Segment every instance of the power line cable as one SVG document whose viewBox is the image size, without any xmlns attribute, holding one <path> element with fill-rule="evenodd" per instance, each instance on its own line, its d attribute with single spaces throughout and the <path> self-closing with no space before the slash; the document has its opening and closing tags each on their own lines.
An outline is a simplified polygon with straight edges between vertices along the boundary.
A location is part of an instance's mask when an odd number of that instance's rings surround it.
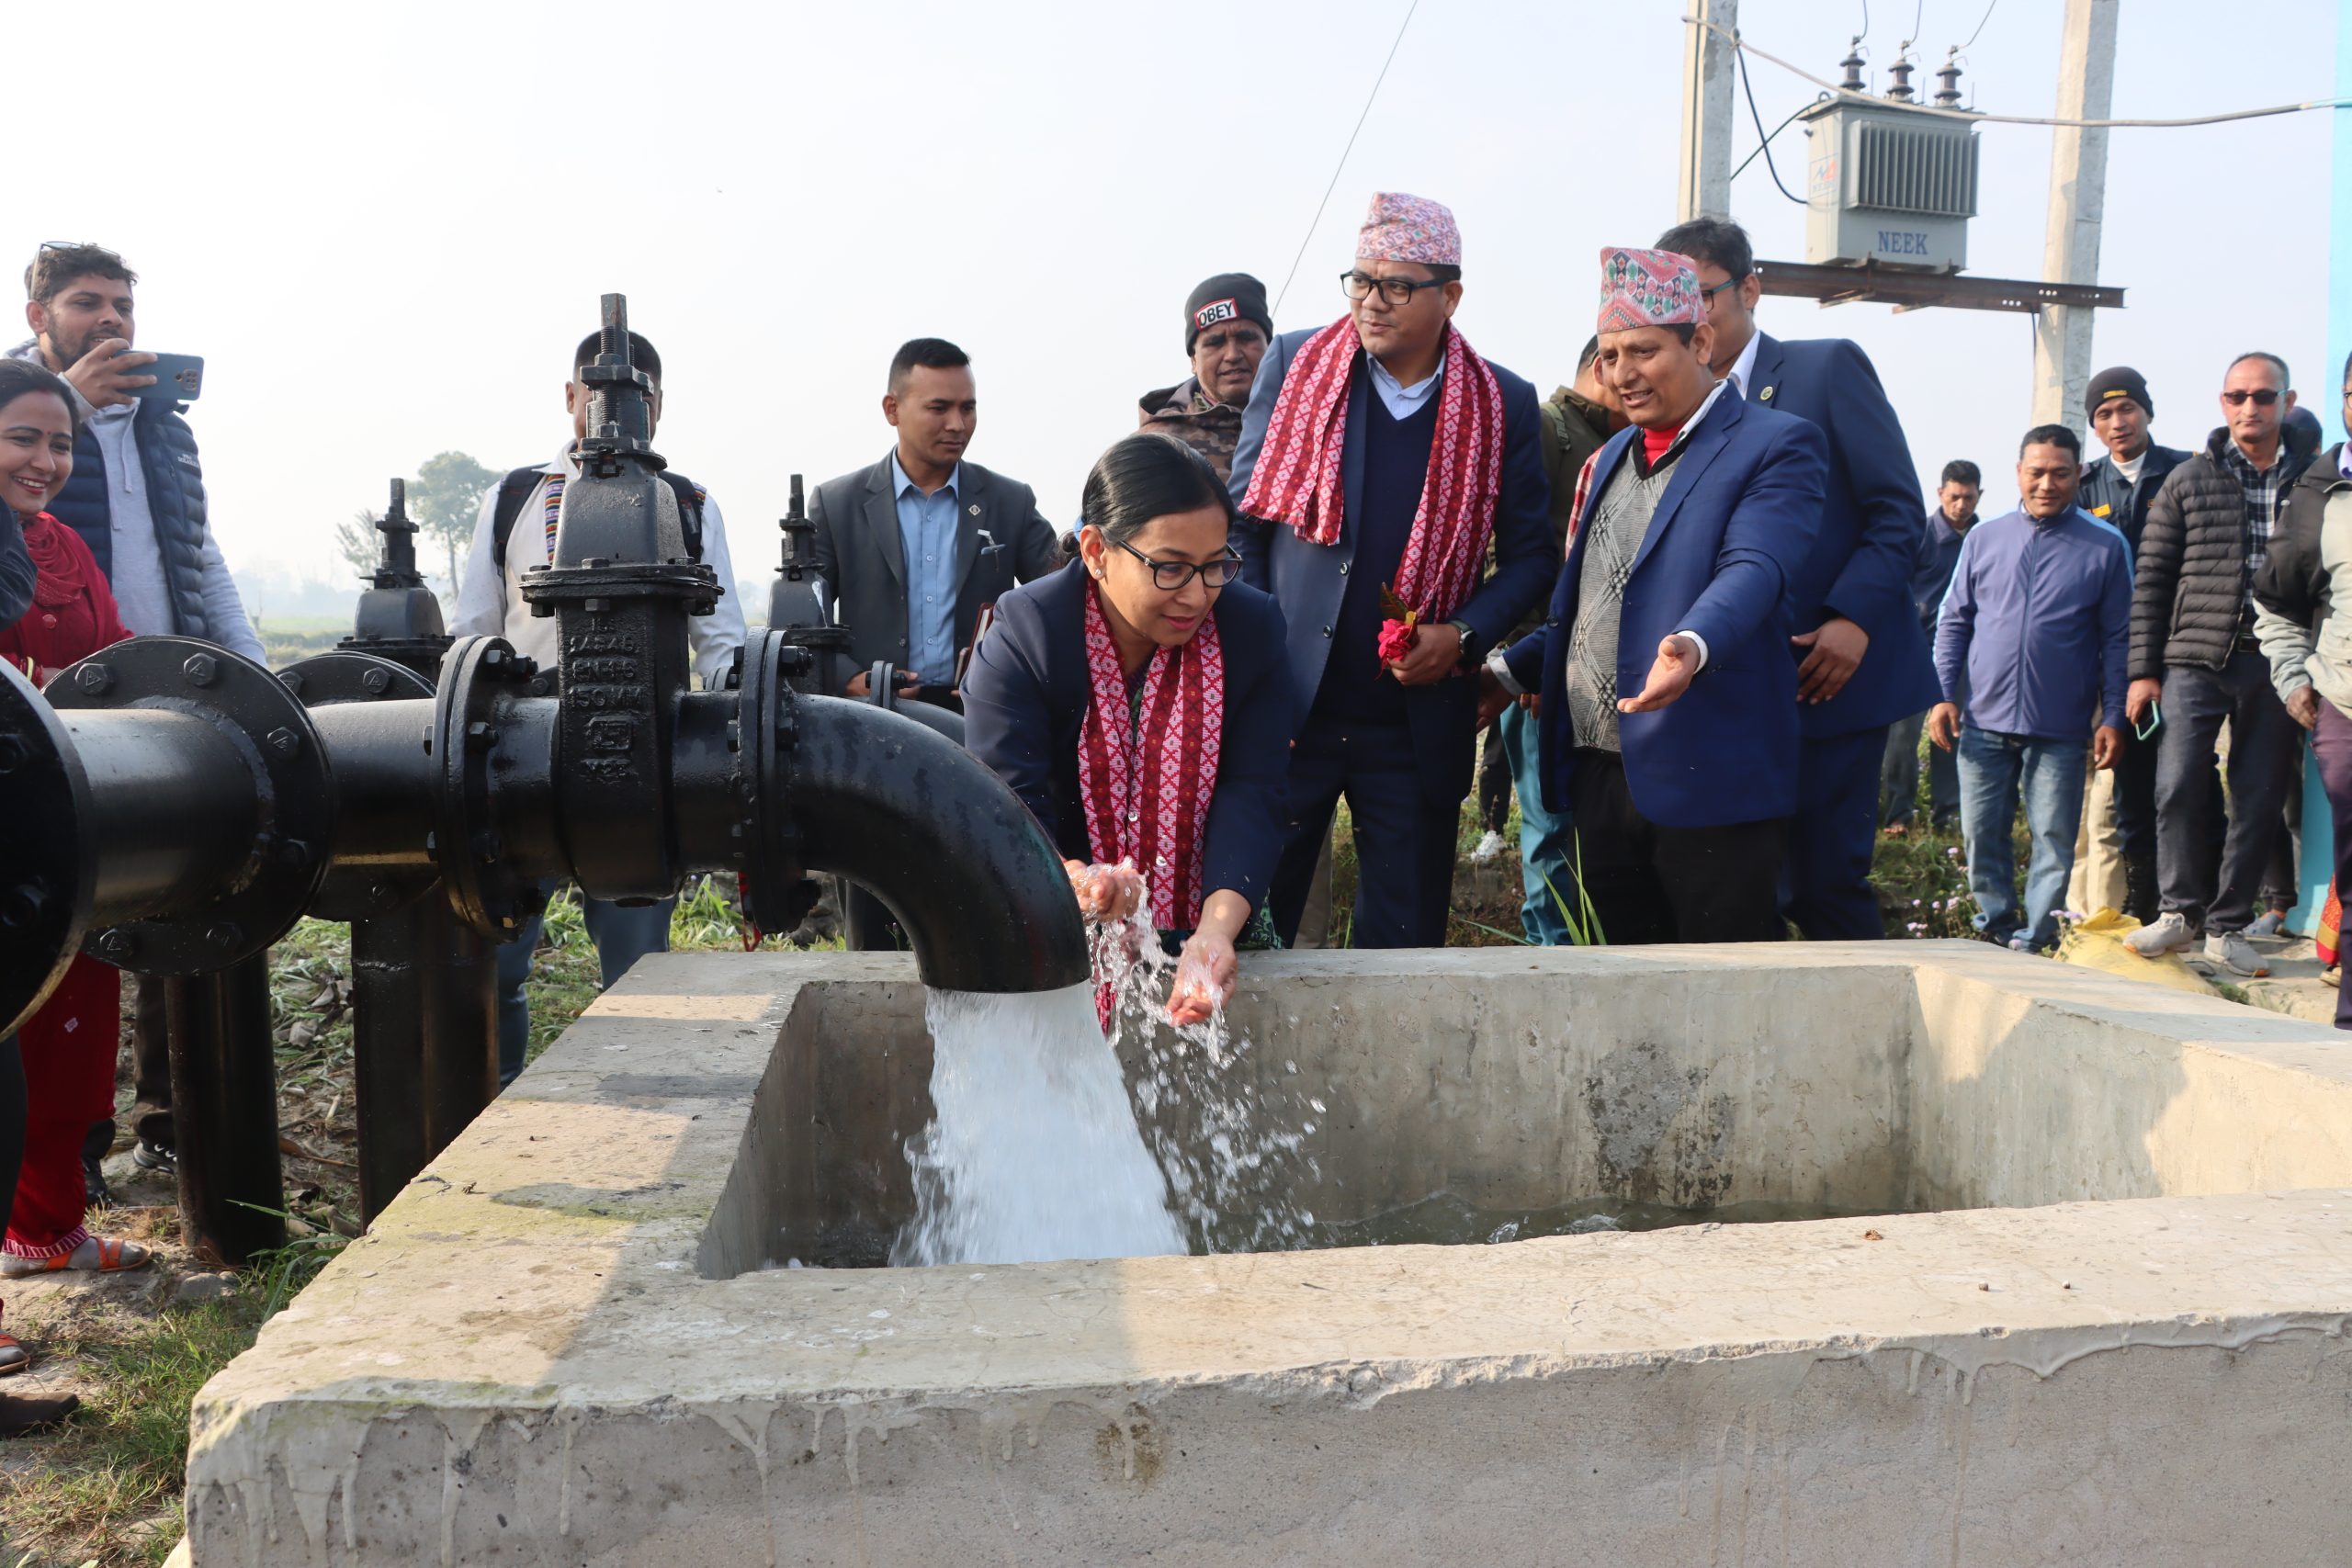
<svg viewBox="0 0 2352 1568">
<path fill-rule="evenodd" d="M 1924 14 L 1924 0 L 1919 0 L 1915 8 L 1915 23 L 1909 38 L 1905 40 L 1899 52 L 1907 53 L 1910 48 L 1917 43 L 1921 35 L 1921 25 Z"/>
<path fill-rule="evenodd" d="M 1762 126 L 1743 51 L 1735 51 L 1739 66 L 1740 79 L 1759 139 L 1758 152 L 1762 153 L 1774 184 L 1784 197 L 1800 206 L 1806 205 L 1805 199 L 1790 192 L 1779 175 L 1770 148 L 1771 135 L 1777 135 L 1779 129 L 1784 129 L 1789 121 L 1785 120 L 1769 136 Z"/>
<path fill-rule="evenodd" d="M 1791 113 L 1733 170 L 1728 181 L 1736 181 L 1739 175 L 1763 152 L 1767 145 L 1799 117 L 1823 100 L 1817 96 Z"/>
<path fill-rule="evenodd" d="M 1997 0 L 1989 0 L 1987 7 L 1975 30 L 1965 43 L 1959 46 L 1962 51 L 1971 48 L 1982 32 L 1985 24 L 1989 19 L 1997 5 Z"/>
<path fill-rule="evenodd" d="M 1995 114 L 1970 110 L 1946 109 L 1916 104 L 1904 105 L 1909 113 L 1958 119 L 1974 123 L 2002 123 L 2044 127 L 2170 129 L 2201 126 L 2323 109 L 2352 108 L 2352 98 L 2327 98 L 2174 118 L 2069 118 Z M 1745 41 L 1735 30 L 1706 18 L 1686 15 L 1683 22 L 1711 28 L 1744 54 L 1752 53 L 1841 99 L 1882 105 L 1887 101 L 1867 93 L 1847 90 L 1783 59 Z"/>
<path fill-rule="evenodd" d="M 1302 243 L 1275 300 L 1272 314 L 1278 315 L 1283 299 L 1301 263 L 1354 144 L 1419 2 L 1411 0 L 1388 52 L 1366 98 L 1363 110 L 1344 146 L 1330 180 L 1302 240 Z"/>
</svg>

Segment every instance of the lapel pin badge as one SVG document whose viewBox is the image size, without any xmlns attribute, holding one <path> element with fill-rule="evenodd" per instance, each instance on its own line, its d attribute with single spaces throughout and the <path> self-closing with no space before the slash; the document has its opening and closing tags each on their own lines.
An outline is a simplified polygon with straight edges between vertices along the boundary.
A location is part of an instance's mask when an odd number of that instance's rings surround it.
<svg viewBox="0 0 2352 1568">
<path fill-rule="evenodd" d="M 1768 386 L 1760 389 L 1758 396 L 1758 401 L 1770 401 L 1774 394 L 1775 387 Z"/>
<path fill-rule="evenodd" d="M 967 508 L 968 514 L 976 517 L 981 514 L 982 508 L 977 503 L 972 503 Z"/>
</svg>

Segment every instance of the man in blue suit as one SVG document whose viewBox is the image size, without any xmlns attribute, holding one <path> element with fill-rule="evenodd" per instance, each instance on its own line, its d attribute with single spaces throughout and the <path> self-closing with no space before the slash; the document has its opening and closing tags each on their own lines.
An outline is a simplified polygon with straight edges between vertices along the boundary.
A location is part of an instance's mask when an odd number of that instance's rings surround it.
<svg viewBox="0 0 2352 1568">
<path fill-rule="evenodd" d="M 1287 804 L 1289 829 L 1268 905 L 1284 942 L 1295 939 L 1317 860 L 1340 797 L 1349 801 L 1360 871 L 1351 940 L 1357 948 L 1443 945 L 1461 803 L 1470 790 L 1478 714 L 1477 661 L 1539 601 L 1556 572 L 1536 396 L 1527 381 L 1479 357 L 1450 321 L 1461 297 L 1460 241 L 1451 212 L 1426 197 L 1376 194 L 1342 285 L 1352 310 L 1326 328 L 1279 335 L 1261 364 L 1234 456 L 1230 488 L 1244 515 L 1235 536 L 1250 583 L 1274 593 L 1288 621 L 1288 661 L 1306 717 L 1293 751 Z M 1485 574 L 1490 538 L 1496 569 Z"/>
<path fill-rule="evenodd" d="M 1540 740 L 1547 806 L 1573 813 L 1580 884 L 1608 943 L 1777 940 L 1786 933 L 1778 900 L 1786 832 L 1800 795 L 1798 667 L 1787 653 L 1792 594 L 1821 524 L 1827 444 L 1816 426 L 1741 399 L 1710 371 L 1713 338 L 1691 261 L 1668 252 L 1614 249 L 1604 252 L 1600 366 L 1633 423 L 1600 451 L 1544 625 L 1489 660 L 1486 703 L 1496 711 L 1511 693 L 1541 692 Z"/>
<path fill-rule="evenodd" d="M 1693 258 L 1713 330 L 1713 369 L 1747 400 L 1812 422 L 1826 435 L 1830 458 L 1824 509 L 1812 554 L 1792 585 L 1802 744 L 1798 807 L 1791 823 L 1783 910 L 1811 940 L 1879 939 L 1885 932 L 1869 878 L 1876 835 L 1880 773 L 1889 727 L 1939 700 L 1932 660 L 1909 594 L 1924 502 L 1904 433 L 1866 355 L 1845 339 L 1783 343 L 1758 331 L 1754 311 L 1761 292 L 1748 237 L 1730 220 L 1704 217 L 1669 230 L 1658 245 Z"/>
</svg>

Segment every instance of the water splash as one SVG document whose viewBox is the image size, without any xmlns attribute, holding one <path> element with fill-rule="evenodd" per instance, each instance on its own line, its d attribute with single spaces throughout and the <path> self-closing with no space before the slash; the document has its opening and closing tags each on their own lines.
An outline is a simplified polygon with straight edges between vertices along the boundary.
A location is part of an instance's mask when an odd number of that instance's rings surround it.
<svg viewBox="0 0 2352 1568">
<path fill-rule="evenodd" d="M 1021 1262 L 1184 1253 L 1185 1232 L 1170 1212 L 1167 1184 L 1139 1134 L 1117 1061 L 1096 1020 L 1091 983 L 1035 996 L 931 991 L 925 1011 L 935 1055 L 931 1086 L 936 1118 L 908 1147 L 917 1201 L 916 1215 L 893 1242 L 893 1266 Z"/>
<path fill-rule="evenodd" d="M 1164 1175 L 1174 1205 L 1198 1253 L 1291 1249 L 1314 1245 L 1315 1217 L 1295 1197 L 1320 1175 L 1304 1146 L 1322 1108 L 1287 1091 L 1261 1089 L 1252 1042 L 1233 1032 L 1222 1006 L 1199 1025 L 1170 1024 L 1166 1005 L 1179 965 L 1143 915 L 1148 900 L 1126 921 L 1089 926 L 1094 973 L 1113 998 L 1107 1025 L 1112 1051 L 1127 1066 L 1141 1137 Z"/>
</svg>

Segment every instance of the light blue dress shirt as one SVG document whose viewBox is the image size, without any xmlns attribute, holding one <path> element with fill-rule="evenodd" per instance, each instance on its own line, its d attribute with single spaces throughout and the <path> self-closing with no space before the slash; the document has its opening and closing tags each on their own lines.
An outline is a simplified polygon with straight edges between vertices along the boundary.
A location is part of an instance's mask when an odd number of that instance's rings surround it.
<svg viewBox="0 0 2352 1568">
<path fill-rule="evenodd" d="M 914 675 L 925 685 L 946 685 L 953 682 L 956 650 L 954 618 L 956 595 L 957 515 L 960 502 L 960 463 L 951 472 L 944 485 L 928 496 L 908 477 L 894 450 L 889 461 L 906 570 L 910 656 Z"/>
</svg>

